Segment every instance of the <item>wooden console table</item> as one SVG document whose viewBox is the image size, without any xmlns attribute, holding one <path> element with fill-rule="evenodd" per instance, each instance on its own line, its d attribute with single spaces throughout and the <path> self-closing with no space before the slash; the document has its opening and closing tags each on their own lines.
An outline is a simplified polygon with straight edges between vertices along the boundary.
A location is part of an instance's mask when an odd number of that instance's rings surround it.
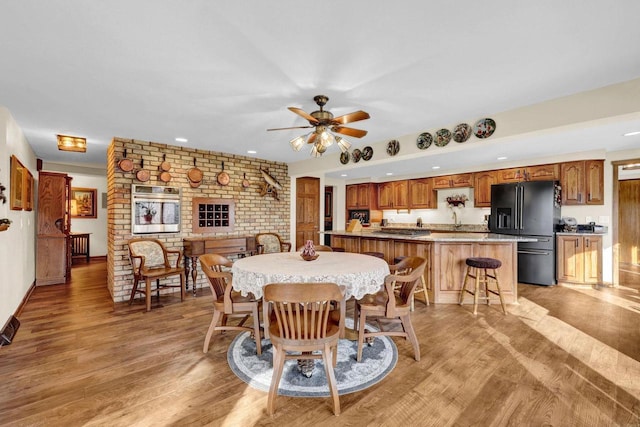
<svg viewBox="0 0 640 427">
<path fill-rule="evenodd" d="M 193 295 L 196 296 L 197 269 L 199 256 L 208 253 L 214 253 L 226 256 L 232 255 L 236 255 L 240 257 L 251 256 L 256 252 L 255 236 L 243 236 L 221 238 L 187 238 L 183 239 L 184 247 L 184 257 L 186 280 L 186 289 L 188 289 L 189 283 L 189 273 L 190 271 L 193 284 Z"/>
</svg>

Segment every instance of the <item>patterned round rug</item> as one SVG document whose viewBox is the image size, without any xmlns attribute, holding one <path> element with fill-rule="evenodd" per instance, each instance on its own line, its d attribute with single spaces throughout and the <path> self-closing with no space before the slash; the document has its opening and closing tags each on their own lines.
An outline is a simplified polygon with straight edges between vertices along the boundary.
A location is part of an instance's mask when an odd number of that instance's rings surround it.
<svg viewBox="0 0 640 427">
<path fill-rule="evenodd" d="M 392 340 L 388 336 L 376 337 L 370 346 L 365 344 L 361 363 L 356 361 L 357 347 L 357 341 L 353 341 L 341 339 L 338 346 L 337 359 L 337 364 L 334 370 L 337 382 L 338 393 L 342 395 L 365 389 L 379 382 L 394 369 L 397 361 L 397 348 Z M 262 355 L 257 357 L 255 343 L 249 332 L 244 332 L 236 337 L 231 344 L 228 353 L 228 362 L 233 372 L 241 379 L 253 388 L 265 391 L 269 391 L 273 370 L 273 359 L 272 346 L 269 340 L 262 339 Z M 312 375 L 309 379 L 300 372 L 296 359 L 286 360 L 278 393 L 280 395 L 299 397 L 326 397 L 330 396 L 329 390 L 322 359 L 316 359 Z M 366 325 L 369 330 L 375 329 Z"/>
</svg>

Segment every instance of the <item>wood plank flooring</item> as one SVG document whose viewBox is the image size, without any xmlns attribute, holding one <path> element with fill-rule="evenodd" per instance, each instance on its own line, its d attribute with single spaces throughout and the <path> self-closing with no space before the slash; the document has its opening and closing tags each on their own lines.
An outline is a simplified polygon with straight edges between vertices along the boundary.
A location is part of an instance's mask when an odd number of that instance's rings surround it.
<svg viewBox="0 0 640 427">
<path fill-rule="evenodd" d="M 471 314 L 471 305 L 416 305 L 413 320 L 421 346 L 422 360 L 415 363 L 409 342 L 395 338 L 399 353 L 398 365 L 387 378 L 367 390 L 341 396 L 342 415 L 334 417 L 329 398 L 296 398 L 278 396 L 275 416 L 266 416 L 267 393 L 252 389 L 232 374 L 226 362 L 226 351 L 235 334 L 216 336 L 207 355 L 202 353 L 202 343 L 211 318 L 210 295 L 205 291 L 180 303 L 179 294 L 163 296 L 159 304 L 154 296 L 152 312 L 145 313 L 143 301 L 113 306 L 106 288 L 106 269 L 104 261 L 74 267 L 71 284 L 37 287 L 20 316 L 21 326 L 13 344 L 0 348 L 0 425 L 22 426 L 177 426 L 188 425 L 251 426 L 255 425 L 456 426 L 548 425 L 559 426 L 640 426 L 640 275 L 633 271 L 621 271 L 622 287 L 584 289 L 519 285 L 520 304 L 510 306 L 507 317 L 500 313 L 498 304 L 480 307 L 477 318 Z"/>
</svg>

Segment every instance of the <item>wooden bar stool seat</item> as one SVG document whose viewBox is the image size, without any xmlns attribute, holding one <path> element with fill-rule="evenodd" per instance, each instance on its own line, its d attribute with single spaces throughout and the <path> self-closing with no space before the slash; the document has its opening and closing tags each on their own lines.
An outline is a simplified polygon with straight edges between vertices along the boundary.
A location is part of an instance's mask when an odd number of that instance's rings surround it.
<svg viewBox="0 0 640 427">
<path fill-rule="evenodd" d="M 476 315 L 477 313 L 478 302 L 480 298 L 485 299 L 488 306 L 490 303 L 490 293 L 498 296 L 502 307 L 503 313 L 507 314 L 505 305 L 501 291 L 498 278 L 497 271 L 501 266 L 501 261 L 496 259 L 490 258 L 475 257 L 466 259 L 467 270 L 462 288 L 460 292 L 459 303 L 462 306 L 464 297 L 467 292 L 474 296 L 474 301 L 473 314 Z M 475 279 L 474 291 L 467 289 L 467 284 L 469 277 Z M 480 284 L 484 284 L 484 296 L 480 296 Z M 489 285 L 492 280 L 495 284 L 496 290 L 489 289 Z M 488 270 L 492 270 L 492 273 L 488 273 Z"/>
<path fill-rule="evenodd" d="M 415 311 L 415 300 L 414 295 L 421 292 L 424 294 L 424 302 L 426 306 L 430 305 L 428 292 L 428 288 L 425 282 L 423 275 L 420 282 L 416 288 L 413 296 L 412 297 L 410 309 L 411 311 Z M 403 260 L 407 258 L 407 256 L 398 256 L 394 258 L 394 265 L 399 264 Z"/>
</svg>

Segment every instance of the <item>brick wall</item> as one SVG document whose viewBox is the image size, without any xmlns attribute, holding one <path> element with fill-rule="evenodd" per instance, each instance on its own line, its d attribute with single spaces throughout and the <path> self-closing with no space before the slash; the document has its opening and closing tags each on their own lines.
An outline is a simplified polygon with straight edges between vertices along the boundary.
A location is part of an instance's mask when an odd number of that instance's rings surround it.
<svg viewBox="0 0 640 427">
<path fill-rule="evenodd" d="M 144 235 L 161 240 L 167 248 L 182 249 L 182 239 L 186 237 L 233 236 L 255 235 L 260 232 L 275 231 L 289 242 L 290 183 L 287 164 L 240 156 L 130 139 L 114 138 L 107 151 L 108 223 L 108 288 L 115 302 L 128 300 L 132 286 L 131 266 L 128 256 L 127 241 L 133 237 L 131 230 L 131 184 L 137 184 L 182 187 L 181 233 L 157 234 Z M 235 206 L 235 220 L 233 232 L 197 234 L 192 233 L 192 207 L 191 200 L 196 197 L 208 197 L 234 200 Z M 269 195 L 260 196 L 258 187 L 263 181 L 259 168 L 267 169 L 285 187 L 279 191 L 279 202 Z M 191 188 L 186 174 L 193 166 L 194 156 L 198 167 L 205 174 L 199 188 Z M 163 159 L 163 154 L 171 165 L 172 180 L 166 184 L 159 180 L 159 166 Z M 127 148 L 127 157 L 133 161 L 135 167 L 133 172 L 125 173 L 116 166 Z M 144 158 L 144 168 L 152 173 L 150 180 L 142 184 L 135 179 L 135 171 L 140 168 L 140 160 Z M 223 160 L 225 170 L 231 177 L 228 187 L 217 184 L 216 176 L 221 171 Z M 199 270 L 198 287 L 207 286 L 204 276 Z M 250 188 L 242 188 L 244 173 L 250 184 Z"/>
</svg>

